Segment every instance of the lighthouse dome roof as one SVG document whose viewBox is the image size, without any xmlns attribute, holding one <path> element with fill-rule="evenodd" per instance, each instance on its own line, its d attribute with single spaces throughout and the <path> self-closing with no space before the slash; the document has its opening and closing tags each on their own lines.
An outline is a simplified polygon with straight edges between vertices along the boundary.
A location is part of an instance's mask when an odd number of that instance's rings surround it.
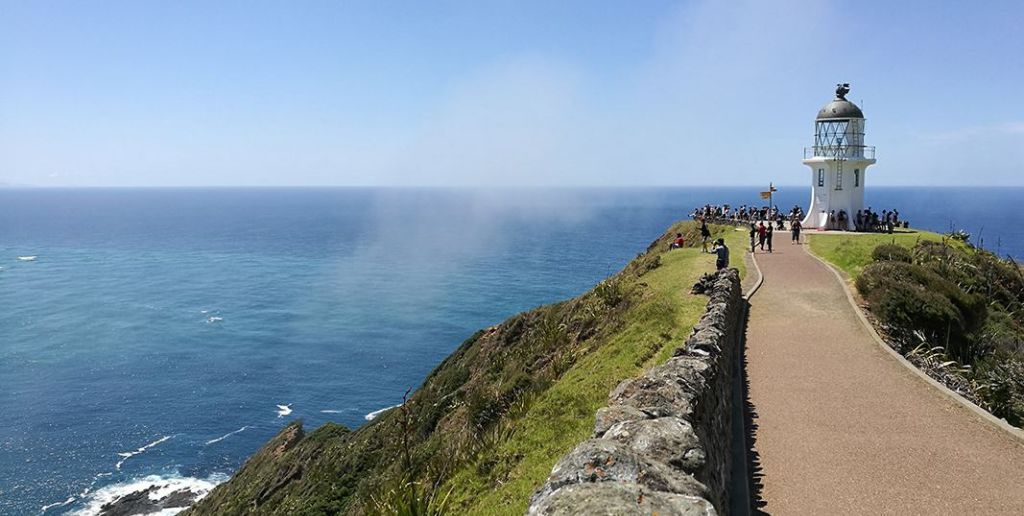
<svg viewBox="0 0 1024 516">
<path fill-rule="evenodd" d="M 816 118 L 819 120 L 824 119 L 849 118 L 865 118 L 860 108 L 853 103 L 845 99 L 837 99 L 833 100 L 820 109 Z"/>
<path fill-rule="evenodd" d="M 846 95 L 850 90 L 849 83 L 839 83 L 836 88 L 834 99 L 819 110 L 816 120 L 829 119 L 837 119 L 864 118 L 863 113 L 859 107 L 846 99 Z"/>
</svg>

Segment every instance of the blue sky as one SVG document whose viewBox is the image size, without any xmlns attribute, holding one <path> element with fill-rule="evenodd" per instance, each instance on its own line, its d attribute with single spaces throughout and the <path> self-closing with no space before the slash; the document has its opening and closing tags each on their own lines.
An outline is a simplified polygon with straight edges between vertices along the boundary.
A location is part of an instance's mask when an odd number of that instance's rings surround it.
<svg viewBox="0 0 1024 516">
<path fill-rule="evenodd" d="M 1024 2 L 671 1 L 247 2 L 53 2 L 0 0 L 0 184 L 77 186 L 284 185 L 587 185 L 602 186 L 804 184 L 810 173 L 800 162 L 803 147 L 811 144 L 814 116 L 839 81 L 853 84 L 849 98 L 860 104 L 867 117 L 867 143 L 878 147 L 878 164 L 868 172 L 869 185 L 1024 185 L 1024 110 L 1018 96 L 1024 80 Z"/>
</svg>

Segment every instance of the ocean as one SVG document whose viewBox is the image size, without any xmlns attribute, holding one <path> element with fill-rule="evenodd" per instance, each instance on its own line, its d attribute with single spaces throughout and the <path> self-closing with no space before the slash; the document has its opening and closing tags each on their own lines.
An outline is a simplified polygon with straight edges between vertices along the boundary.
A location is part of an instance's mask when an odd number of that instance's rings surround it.
<svg viewBox="0 0 1024 516">
<path fill-rule="evenodd" d="M 704 203 L 759 204 L 756 188 L 728 188 L 459 190 L 455 189 L 266 188 L 172 189 L 0 189 L 0 514 L 95 514 L 106 500 L 157 482 L 208 489 L 224 479 L 289 420 L 302 419 L 310 430 L 328 421 L 359 427 L 375 412 L 399 403 L 405 390 L 417 387 L 428 372 L 472 333 L 522 310 L 577 295 L 623 266 L 674 222 Z M 1024 219 L 1018 207 L 1023 188 L 869 188 L 867 203 L 877 210 L 895 208 L 915 226 L 942 232 L 963 228 L 999 254 L 1024 257 Z M 807 187 L 781 187 L 775 203 L 783 209 L 808 201 Z"/>
</svg>

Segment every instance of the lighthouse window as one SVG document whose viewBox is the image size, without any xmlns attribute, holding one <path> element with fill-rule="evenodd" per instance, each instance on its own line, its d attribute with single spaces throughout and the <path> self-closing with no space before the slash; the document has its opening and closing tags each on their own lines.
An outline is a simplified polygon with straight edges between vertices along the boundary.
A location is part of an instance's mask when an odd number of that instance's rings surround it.
<svg viewBox="0 0 1024 516">
<path fill-rule="evenodd" d="M 859 169 L 855 169 L 854 172 L 854 187 L 859 187 L 860 185 L 860 173 Z"/>
<path fill-rule="evenodd" d="M 836 171 L 836 177 L 835 190 L 842 190 L 842 171 L 841 169 Z"/>
<path fill-rule="evenodd" d="M 818 169 L 818 185 L 819 187 L 823 187 L 825 183 L 825 173 L 824 169 Z"/>
</svg>

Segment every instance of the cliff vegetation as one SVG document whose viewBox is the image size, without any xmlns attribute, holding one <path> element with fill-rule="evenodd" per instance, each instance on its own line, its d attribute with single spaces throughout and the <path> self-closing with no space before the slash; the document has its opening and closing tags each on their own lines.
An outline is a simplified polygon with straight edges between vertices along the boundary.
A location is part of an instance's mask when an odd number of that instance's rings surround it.
<svg viewBox="0 0 1024 516">
<path fill-rule="evenodd" d="M 826 236 L 817 236 L 811 239 L 811 249 L 852 274 L 857 290 L 888 343 L 925 372 L 997 416 L 1018 427 L 1024 425 L 1024 273 L 1018 264 L 971 245 L 965 232 L 957 232 L 946 236 L 928 233 L 918 235 Z"/>
<path fill-rule="evenodd" d="M 686 339 L 703 310 L 707 298 L 689 293 L 691 284 L 714 267 L 713 255 L 700 253 L 698 228 L 691 222 L 678 223 L 618 273 L 576 298 L 518 314 L 495 326 L 476 332 L 439 365 L 401 407 L 385 412 L 371 423 L 354 430 L 330 423 L 306 434 L 298 421 L 290 424 L 245 463 L 235 475 L 189 511 L 189 515 L 223 514 L 521 514 L 558 459 L 592 434 L 595 410 L 606 404 L 608 392 L 619 382 L 665 360 Z M 732 265 L 742 269 L 743 234 L 726 227 L 714 227 L 715 236 L 725 236 L 735 250 Z M 687 235 L 688 248 L 670 251 L 667 246 L 677 231 Z"/>
</svg>

